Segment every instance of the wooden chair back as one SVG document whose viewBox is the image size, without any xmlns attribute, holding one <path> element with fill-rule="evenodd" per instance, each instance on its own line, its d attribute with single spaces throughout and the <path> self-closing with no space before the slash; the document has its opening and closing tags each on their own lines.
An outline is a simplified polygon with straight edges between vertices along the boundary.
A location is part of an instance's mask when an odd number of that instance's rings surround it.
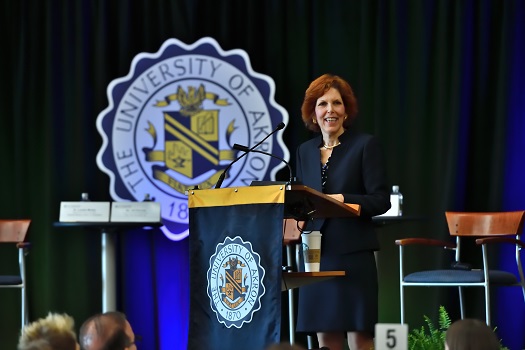
<svg viewBox="0 0 525 350">
<path fill-rule="evenodd" d="M 525 211 L 491 212 L 447 212 L 445 213 L 450 235 L 455 236 L 499 236 L 518 235 L 522 234 L 525 217 Z"/>
<path fill-rule="evenodd" d="M 17 243 L 24 242 L 31 220 L 27 219 L 10 220 L 2 219 L 0 222 L 0 243 Z"/>
</svg>

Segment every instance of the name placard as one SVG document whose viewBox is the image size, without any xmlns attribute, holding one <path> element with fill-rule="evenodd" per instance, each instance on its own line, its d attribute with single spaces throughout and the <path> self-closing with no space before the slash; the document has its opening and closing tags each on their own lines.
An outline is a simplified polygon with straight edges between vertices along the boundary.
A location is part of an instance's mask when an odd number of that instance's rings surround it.
<svg viewBox="0 0 525 350">
<path fill-rule="evenodd" d="M 110 221 L 113 222 L 161 222 L 161 212 L 160 203 L 156 202 L 148 201 L 146 202 L 111 202 L 111 216 Z"/>
<path fill-rule="evenodd" d="M 108 222 L 110 217 L 110 202 L 74 201 L 76 202 L 70 202 L 64 201 L 60 203 L 60 210 L 59 221 L 64 222 Z"/>
<path fill-rule="evenodd" d="M 408 328 L 407 324 L 381 324 L 379 323 L 375 325 L 375 331 L 374 350 L 408 350 Z"/>
</svg>

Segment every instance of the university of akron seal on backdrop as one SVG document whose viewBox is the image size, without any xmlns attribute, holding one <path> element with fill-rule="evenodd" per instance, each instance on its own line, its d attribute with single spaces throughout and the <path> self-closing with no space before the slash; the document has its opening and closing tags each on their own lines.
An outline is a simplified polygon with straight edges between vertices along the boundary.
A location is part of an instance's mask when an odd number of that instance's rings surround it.
<svg viewBox="0 0 525 350">
<path fill-rule="evenodd" d="M 103 144 L 97 156 L 98 167 L 110 176 L 110 193 L 114 201 L 141 201 L 147 196 L 161 204 L 162 230 L 171 240 L 180 240 L 188 236 L 188 211 L 186 190 L 197 186 L 202 189 L 213 188 L 221 173 L 239 155 L 231 148 L 235 143 L 251 147 L 268 135 L 281 122 L 288 123 L 288 113 L 274 101 L 275 84 L 270 77 L 253 72 L 247 53 L 239 49 L 224 52 L 213 38 L 205 37 L 188 46 L 176 39 L 168 39 L 156 53 L 140 53 L 134 58 L 128 76 L 111 81 L 107 90 L 109 105 L 97 118 L 97 128 L 103 139 Z M 281 130 L 263 143 L 258 149 L 278 156 L 271 157 L 258 153 L 251 153 L 237 162 L 229 169 L 222 187 L 245 186 L 256 180 L 274 180 L 278 170 L 286 165 L 277 158 L 289 160 L 289 151 L 283 143 Z"/>
</svg>

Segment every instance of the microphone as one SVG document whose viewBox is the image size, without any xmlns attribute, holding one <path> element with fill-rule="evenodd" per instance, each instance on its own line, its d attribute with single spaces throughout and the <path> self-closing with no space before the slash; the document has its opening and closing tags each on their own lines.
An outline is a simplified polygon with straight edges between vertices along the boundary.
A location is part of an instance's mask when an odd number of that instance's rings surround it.
<svg viewBox="0 0 525 350">
<path fill-rule="evenodd" d="M 220 176 L 215 186 L 216 189 L 221 187 L 222 184 L 225 178 L 226 173 L 230 169 L 232 165 L 252 151 L 257 147 L 260 145 L 267 139 L 279 130 L 283 129 L 286 125 L 282 122 L 280 122 L 274 130 L 267 135 L 260 141 L 257 143 L 247 151 L 237 158 L 235 159 L 228 165 Z"/>
<path fill-rule="evenodd" d="M 292 169 L 289 163 L 284 159 L 278 156 L 264 151 L 253 149 L 251 151 L 254 152 L 266 155 L 277 159 L 286 164 L 289 170 L 289 184 L 291 184 L 293 180 L 293 174 Z M 234 144 L 233 149 L 234 149 L 248 153 L 250 150 L 248 147 L 242 145 L 236 144 Z"/>
</svg>

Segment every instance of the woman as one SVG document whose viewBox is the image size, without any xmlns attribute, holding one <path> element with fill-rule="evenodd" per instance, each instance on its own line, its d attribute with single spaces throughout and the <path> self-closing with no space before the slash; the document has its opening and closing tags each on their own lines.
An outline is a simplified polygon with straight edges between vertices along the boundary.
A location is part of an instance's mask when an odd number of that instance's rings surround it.
<svg viewBox="0 0 525 350">
<path fill-rule="evenodd" d="M 360 217 L 330 218 L 309 223 L 308 230 L 320 230 L 322 234 L 321 255 L 321 270 L 345 270 L 347 276 L 299 288 L 297 332 L 316 332 L 320 347 L 327 347 L 333 350 L 344 349 L 345 335 L 350 349 L 371 349 L 373 345 L 374 327 L 378 320 L 378 296 L 377 273 L 374 251 L 380 248 L 371 217 L 387 211 L 390 207 L 390 199 L 382 150 L 376 138 L 370 135 L 355 131 L 351 126 L 357 112 L 357 102 L 349 83 L 337 76 L 325 74 L 312 82 L 306 91 L 301 111 L 303 120 L 307 128 L 321 134 L 300 145 L 297 150 L 297 177 L 304 184 L 341 202 L 359 204 L 361 208 Z"/>
</svg>

